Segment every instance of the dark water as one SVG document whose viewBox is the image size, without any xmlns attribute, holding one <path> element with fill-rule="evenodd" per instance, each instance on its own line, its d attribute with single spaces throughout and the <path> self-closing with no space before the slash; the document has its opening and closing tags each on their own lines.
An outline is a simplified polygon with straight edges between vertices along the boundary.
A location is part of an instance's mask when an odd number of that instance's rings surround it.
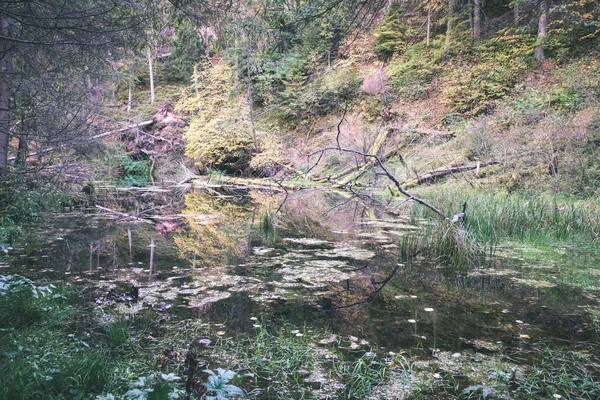
<svg viewBox="0 0 600 400">
<path fill-rule="evenodd" d="M 425 260 L 418 256 L 402 259 L 402 238 L 420 233 L 421 226 L 410 223 L 409 217 L 392 216 L 361 203 L 318 192 L 292 194 L 282 205 L 283 197 L 261 193 L 229 192 L 218 196 L 195 193 L 187 194 L 178 206 L 166 207 L 142 202 L 138 209 L 152 208 L 139 216 L 153 220 L 153 225 L 93 210 L 78 211 L 52 216 L 50 226 L 31 228 L 28 236 L 0 261 L 4 263 L 2 271 L 18 273 L 31 277 L 76 282 L 88 302 L 108 303 L 107 293 L 126 293 L 132 285 L 138 287 L 140 299 L 133 309 L 152 308 L 170 313 L 175 318 L 208 318 L 213 323 L 222 323 L 231 334 L 251 332 L 254 319 L 283 319 L 299 327 L 320 328 L 339 335 L 351 335 L 361 339 L 360 351 L 403 352 L 426 355 L 435 349 L 459 352 L 467 348 L 491 354 L 498 351 L 526 361 L 529 347 L 543 345 L 557 345 L 594 352 L 599 339 L 589 311 L 598 307 L 598 293 L 575 284 L 565 284 L 561 277 L 561 259 L 550 265 L 531 266 L 516 256 L 497 257 L 466 269 L 456 269 L 435 260 Z M 587 278 L 597 281 L 596 269 L 589 266 L 569 265 L 570 270 L 579 268 Z"/>
</svg>

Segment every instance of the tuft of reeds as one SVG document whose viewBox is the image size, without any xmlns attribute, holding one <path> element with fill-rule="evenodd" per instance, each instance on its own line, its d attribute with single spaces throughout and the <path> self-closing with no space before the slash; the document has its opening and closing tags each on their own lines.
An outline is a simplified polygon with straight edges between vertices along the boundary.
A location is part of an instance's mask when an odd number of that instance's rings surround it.
<svg viewBox="0 0 600 400">
<path fill-rule="evenodd" d="M 263 213 L 260 218 L 260 232 L 268 242 L 272 242 L 277 239 L 276 213 L 270 210 Z"/>
<path fill-rule="evenodd" d="M 451 212 L 459 210 L 462 203 L 467 202 L 467 216 L 462 225 L 467 233 L 467 237 L 488 253 L 492 253 L 497 245 L 503 240 L 514 240 L 529 243 L 539 243 L 576 241 L 587 245 L 591 248 L 595 247 L 600 237 L 600 202 L 591 200 L 583 201 L 555 194 L 537 195 L 497 191 L 455 190 L 444 190 L 431 193 L 429 200 L 440 208 Z M 417 206 L 413 211 L 413 218 L 423 217 L 426 211 Z"/>
</svg>

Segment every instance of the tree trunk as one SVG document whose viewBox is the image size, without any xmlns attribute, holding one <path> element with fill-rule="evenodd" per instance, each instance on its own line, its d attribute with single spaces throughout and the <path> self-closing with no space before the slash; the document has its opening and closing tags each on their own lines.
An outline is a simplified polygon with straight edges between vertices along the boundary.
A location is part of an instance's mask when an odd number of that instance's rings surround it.
<svg viewBox="0 0 600 400">
<path fill-rule="evenodd" d="M 154 82 L 153 63 L 153 59 L 152 54 L 150 49 L 148 49 L 147 58 L 148 56 L 149 72 L 150 85 L 151 97 L 151 102 L 152 104 L 155 100 L 155 93 Z"/>
<path fill-rule="evenodd" d="M 513 7 L 513 12 L 514 24 L 516 25 L 518 23 L 520 14 L 520 5 L 516 3 L 515 3 Z"/>
<path fill-rule="evenodd" d="M 24 167 L 26 162 L 26 160 L 28 153 L 28 143 L 26 138 L 24 137 L 20 137 L 19 140 L 17 153 L 15 158 L 14 165 L 17 167 Z"/>
<path fill-rule="evenodd" d="M 473 8 L 474 10 L 473 4 L 473 0 L 468 0 L 468 5 L 469 23 L 469 28 L 472 35 L 473 37 Z"/>
<path fill-rule="evenodd" d="M 132 86 L 133 86 L 132 82 L 129 82 L 128 85 L 128 96 L 127 111 L 128 113 L 131 112 L 132 98 Z"/>
<path fill-rule="evenodd" d="M 548 19 L 549 4 L 549 0 L 541 0 L 540 5 L 540 14 L 538 28 L 538 34 L 537 45 L 535 49 L 535 55 L 538 60 L 544 59 L 544 44 L 547 33 Z"/>
<path fill-rule="evenodd" d="M 451 41 L 452 29 L 452 21 L 454 17 L 454 10 L 456 6 L 456 0 L 449 0 L 448 12 L 447 23 L 447 29 L 446 34 L 445 43 L 443 51 L 443 62 L 446 62 L 449 58 L 450 45 Z"/>
<path fill-rule="evenodd" d="M 11 83 L 12 61 L 12 57 L 8 48 L 8 44 L 5 40 L 5 43 L 0 50 L 0 80 L 0 176 L 5 174 L 8 160 L 9 140 L 10 136 L 9 125 L 9 114 L 10 100 L 12 87 Z M 10 21 L 8 17 L 0 13 L 0 33 L 5 37 L 9 37 L 9 31 Z"/>
<path fill-rule="evenodd" d="M 253 138 L 254 146 L 257 153 L 259 152 L 258 142 L 254 123 L 253 106 L 252 94 L 251 77 L 250 62 L 250 58 L 248 54 L 247 59 L 247 92 L 250 115 L 250 119 Z"/>
<path fill-rule="evenodd" d="M 480 0 L 474 0 L 473 23 L 473 41 L 475 46 L 479 45 L 480 37 L 480 15 L 481 7 Z"/>
<path fill-rule="evenodd" d="M 429 47 L 430 45 L 430 39 L 431 21 L 431 8 L 430 6 L 428 10 L 427 23 L 427 27 L 426 46 Z"/>
</svg>

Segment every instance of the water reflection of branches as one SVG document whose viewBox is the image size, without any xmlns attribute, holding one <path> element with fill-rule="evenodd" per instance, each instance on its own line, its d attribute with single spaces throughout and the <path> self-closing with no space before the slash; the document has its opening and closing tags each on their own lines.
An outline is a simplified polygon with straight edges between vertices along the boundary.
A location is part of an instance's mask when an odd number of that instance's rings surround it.
<svg viewBox="0 0 600 400">
<path fill-rule="evenodd" d="M 380 285 L 374 292 L 373 291 L 367 299 L 345 305 L 330 308 L 325 311 L 334 311 L 354 307 L 360 305 L 373 303 L 379 296 L 383 290 L 386 285 L 396 276 L 400 269 L 401 265 L 402 264 L 398 264 L 388 276 L 383 280 L 379 282 L 374 281 L 373 275 L 371 277 L 371 281 L 372 285 Z"/>
</svg>

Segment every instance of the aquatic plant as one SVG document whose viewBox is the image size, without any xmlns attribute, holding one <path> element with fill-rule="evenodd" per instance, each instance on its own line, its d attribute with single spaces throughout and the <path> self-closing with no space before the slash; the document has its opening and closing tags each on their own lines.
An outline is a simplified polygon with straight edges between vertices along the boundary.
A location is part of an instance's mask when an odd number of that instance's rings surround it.
<svg viewBox="0 0 600 400">
<path fill-rule="evenodd" d="M 260 230 L 263 235 L 268 243 L 272 243 L 277 237 L 276 215 L 273 211 L 267 210 L 261 215 L 260 220 Z"/>
</svg>

